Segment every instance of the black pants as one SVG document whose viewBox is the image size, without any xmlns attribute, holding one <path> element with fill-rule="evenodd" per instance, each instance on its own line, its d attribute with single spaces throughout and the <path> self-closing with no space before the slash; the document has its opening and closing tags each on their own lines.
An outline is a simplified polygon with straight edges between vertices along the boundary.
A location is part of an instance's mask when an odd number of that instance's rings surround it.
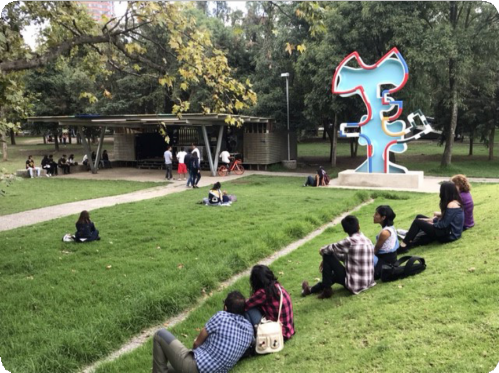
<svg viewBox="0 0 499 373">
<path fill-rule="evenodd" d="M 63 171 L 64 174 L 69 174 L 70 172 L 70 166 L 67 164 L 60 164 L 59 166 Z"/>
<path fill-rule="evenodd" d="M 171 178 L 172 180 L 172 164 L 165 164 L 166 172 L 166 179 L 170 180 Z"/>
<path fill-rule="evenodd" d="M 411 243 L 415 238 L 418 233 L 422 231 L 426 234 L 418 240 L 418 245 L 425 245 L 437 240 L 444 242 L 447 236 L 446 230 L 437 228 L 432 224 L 420 219 L 427 219 L 427 217 L 423 215 L 417 215 L 412 224 L 403 241 L 407 245 L 411 245 Z"/>
<path fill-rule="evenodd" d="M 335 283 L 345 286 L 346 271 L 343 265 L 339 260 L 333 253 L 329 255 L 323 255 L 323 260 L 322 281 L 318 283 L 311 288 L 311 293 L 316 293 L 321 292 L 324 288 L 329 288 Z"/>
<path fill-rule="evenodd" d="M 316 183 L 316 179 L 312 176 L 308 176 L 306 182 L 305 181 L 305 186 L 311 186 L 315 187 L 317 186 Z"/>
<path fill-rule="evenodd" d="M 392 264 L 396 262 L 397 260 L 397 251 L 389 253 L 383 254 L 377 254 L 378 260 L 378 261 L 374 269 L 374 279 L 376 280 L 380 278 L 381 276 L 381 272 L 383 264 Z"/>
</svg>

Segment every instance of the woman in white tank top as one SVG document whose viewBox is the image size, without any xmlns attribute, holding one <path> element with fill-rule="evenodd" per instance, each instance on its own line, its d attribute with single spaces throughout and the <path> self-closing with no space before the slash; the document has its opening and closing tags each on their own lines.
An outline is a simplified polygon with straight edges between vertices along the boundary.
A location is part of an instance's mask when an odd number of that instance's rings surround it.
<svg viewBox="0 0 499 373">
<path fill-rule="evenodd" d="M 399 243 L 396 231 L 393 225 L 396 215 L 389 205 L 382 205 L 377 207 L 373 217 L 373 223 L 382 225 L 382 229 L 376 237 L 376 242 L 374 252 L 375 280 L 381 277 L 381 269 L 383 264 L 393 264 L 397 259 L 397 250 L 399 246 Z"/>
</svg>

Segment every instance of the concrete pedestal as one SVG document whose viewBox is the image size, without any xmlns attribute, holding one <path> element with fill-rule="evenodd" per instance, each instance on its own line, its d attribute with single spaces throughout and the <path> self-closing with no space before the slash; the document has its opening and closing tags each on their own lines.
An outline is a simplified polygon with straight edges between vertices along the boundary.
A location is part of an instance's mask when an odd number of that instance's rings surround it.
<svg viewBox="0 0 499 373">
<path fill-rule="evenodd" d="M 353 170 L 346 170 L 338 173 L 338 185 L 343 186 L 372 187 L 397 188 L 414 189 L 416 190 L 422 187 L 424 179 L 424 172 L 420 171 L 410 171 L 404 174 L 367 173 L 360 172 L 356 172 Z"/>
<path fill-rule="evenodd" d="M 283 166 L 287 169 L 295 170 L 297 168 L 297 164 L 296 160 L 282 160 L 282 162 Z"/>
</svg>

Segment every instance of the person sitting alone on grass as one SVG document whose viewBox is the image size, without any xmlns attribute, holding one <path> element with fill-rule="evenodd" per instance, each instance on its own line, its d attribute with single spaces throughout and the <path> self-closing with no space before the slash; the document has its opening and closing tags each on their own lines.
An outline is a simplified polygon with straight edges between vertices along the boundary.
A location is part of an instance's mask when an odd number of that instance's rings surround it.
<svg viewBox="0 0 499 373">
<path fill-rule="evenodd" d="M 97 240 L 100 240 L 99 231 L 95 227 L 94 223 L 90 219 L 88 210 L 82 211 L 78 220 L 76 223 L 76 228 L 77 230 L 75 234 L 75 242 L 89 242 Z"/>
<path fill-rule="evenodd" d="M 374 249 L 374 280 L 381 278 L 381 271 L 383 264 L 394 264 L 397 260 L 397 250 L 399 247 L 399 243 L 396 231 L 394 225 L 394 220 L 396 216 L 391 207 L 387 205 L 382 205 L 377 207 L 373 217 L 373 223 L 381 225 L 382 229 L 376 237 L 376 243 Z"/>
<path fill-rule="evenodd" d="M 416 216 L 404 238 L 400 245 L 403 250 L 408 250 L 415 246 L 426 245 L 436 240 L 442 243 L 451 242 L 460 238 L 463 230 L 464 220 L 464 213 L 461 198 L 455 184 L 451 182 L 442 182 L 440 189 L 440 214 L 431 218 L 420 214 Z M 414 241 L 417 235 L 419 240 Z M 425 234 L 418 234 L 423 231 Z"/>
<path fill-rule="evenodd" d="M 27 160 L 26 161 L 26 169 L 31 178 L 34 178 L 34 172 L 38 173 L 37 174 L 37 177 L 40 177 L 41 172 L 41 168 L 35 166 L 35 163 L 32 157 L 32 155 L 29 155 Z"/>
<path fill-rule="evenodd" d="M 155 335 L 153 341 L 153 362 L 152 373 L 161 373 L 173 372 L 182 373 L 207 372 L 228 372 L 240 359 L 253 341 L 253 327 L 244 317 L 245 298 L 239 291 L 230 292 L 224 301 L 223 311 L 218 312 L 210 318 L 195 340 L 192 351 L 185 347 L 175 336 L 165 329 L 159 330 Z"/>
<path fill-rule="evenodd" d="M 309 186 L 315 187 L 324 186 L 326 185 L 325 178 L 326 173 L 322 166 L 320 166 L 315 175 L 316 176 L 308 176 L 304 185 L 303 184 L 304 187 Z"/>
<path fill-rule="evenodd" d="M 456 186 L 459 192 L 461 199 L 464 212 L 464 221 L 463 230 L 471 228 L 475 225 L 473 216 L 474 204 L 470 191 L 471 187 L 465 175 L 459 174 L 452 176 L 451 180 Z"/>
<path fill-rule="evenodd" d="M 342 285 L 353 294 L 357 294 L 375 285 L 374 276 L 374 268 L 373 264 L 374 248 L 372 242 L 360 232 L 360 228 L 358 220 L 355 216 L 347 215 L 341 222 L 343 229 L 348 235 L 348 237 L 336 243 L 329 244 L 319 249 L 319 253 L 323 259 L 319 267 L 319 271 L 322 272 L 322 280 L 311 288 L 306 280 L 302 284 L 302 296 L 306 296 L 311 294 L 320 293 L 318 297 L 320 299 L 330 298 L 333 295 L 332 284 L 337 283 Z M 340 261 L 345 262 L 344 266 Z"/>
</svg>

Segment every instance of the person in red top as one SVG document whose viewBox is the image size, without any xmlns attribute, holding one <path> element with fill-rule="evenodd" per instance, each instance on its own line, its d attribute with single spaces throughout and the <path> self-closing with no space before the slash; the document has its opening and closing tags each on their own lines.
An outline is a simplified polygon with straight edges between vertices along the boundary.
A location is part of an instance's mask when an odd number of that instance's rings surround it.
<svg viewBox="0 0 499 373">
<path fill-rule="evenodd" d="M 245 316 L 253 326 L 258 325 L 263 316 L 268 320 L 276 321 L 279 313 L 280 298 L 281 294 L 279 288 L 281 289 L 283 298 L 280 319 L 284 340 L 290 339 L 295 334 L 294 326 L 292 300 L 290 296 L 286 290 L 279 283 L 271 270 L 267 266 L 261 265 L 257 265 L 252 268 L 250 279 L 250 283 L 253 293 L 246 301 L 245 308 L 246 312 Z"/>
</svg>

